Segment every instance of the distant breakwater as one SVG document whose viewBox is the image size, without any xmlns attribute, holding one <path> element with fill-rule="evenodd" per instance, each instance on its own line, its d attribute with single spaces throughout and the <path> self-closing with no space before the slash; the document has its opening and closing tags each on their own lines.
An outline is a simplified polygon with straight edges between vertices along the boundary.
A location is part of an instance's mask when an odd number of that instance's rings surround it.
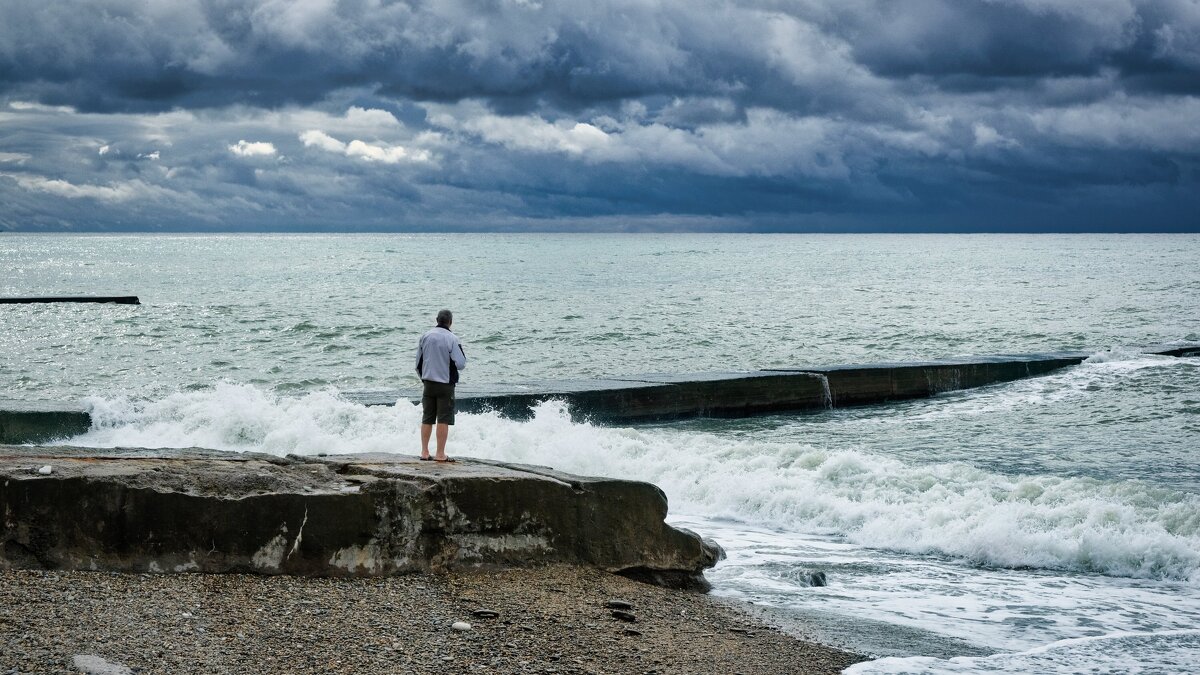
<svg viewBox="0 0 1200 675">
<path fill-rule="evenodd" d="M 941 393 L 1021 379 L 1080 364 L 1095 352 L 1053 352 L 1047 353 L 966 357 L 918 362 L 904 362 L 677 375 L 655 374 L 596 380 L 572 380 L 503 385 L 459 385 L 457 399 L 458 411 L 472 413 L 493 411 L 507 418 L 530 418 L 536 405 L 547 400 L 563 400 L 574 418 L 601 423 L 634 423 L 698 417 L 730 418 L 867 405 L 934 396 Z M 91 415 L 84 407 L 75 405 L 0 401 L 0 444 L 39 443 L 83 434 L 92 427 Z M 392 405 L 402 400 L 419 401 L 420 393 L 416 388 L 365 392 L 344 392 L 345 399 L 369 406 Z M 1200 357 L 1200 344 L 1137 348 L 1138 353 L 1177 357 Z"/>
<path fill-rule="evenodd" d="M 38 297 L 0 297 L 0 304 L 43 304 L 64 303 L 119 304 L 139 305 L 141 300 L 136 296 L 40 296 Z"/>
</svg>

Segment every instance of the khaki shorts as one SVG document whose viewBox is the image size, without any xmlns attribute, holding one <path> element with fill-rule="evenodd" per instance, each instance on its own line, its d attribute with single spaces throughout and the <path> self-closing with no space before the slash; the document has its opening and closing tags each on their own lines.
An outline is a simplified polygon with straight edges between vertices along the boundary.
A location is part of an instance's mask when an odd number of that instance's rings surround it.
<svg viewBox="0 0 1200 675">
<path fill-rule="evenodd" d="M 424 386 L 422 400 L 422 424 L 432 424 L 436 423 L 454 425 L 455 408 L 454 395 L 456 385 L 429 381 L 423 381 Z"/>
</svg>

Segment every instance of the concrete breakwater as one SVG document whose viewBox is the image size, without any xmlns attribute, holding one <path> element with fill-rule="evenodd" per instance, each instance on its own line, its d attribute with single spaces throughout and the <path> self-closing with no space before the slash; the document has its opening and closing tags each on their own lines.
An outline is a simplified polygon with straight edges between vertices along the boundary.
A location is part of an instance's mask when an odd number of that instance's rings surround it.
<svg viewBox="0 0 1200 675">
<path fill-rule="evenodd" d="M 1090 352 L 1055 352 L 1049 353 L 969 357 L 920 362 L 896 362 L 839 366 L 782 368 L 754 371 L 673 375 L 655 374 L 586 381 L 539 382 L 508 385 L 459 385 L 457 400 L 459 412 L 495 411 L 504 416 L 519 419 L 530 417 L 536 404 L 553 399 L 565 401 L 573 417 L 604 423 L 628 423 L 696 417 L 737 417 L 875 404 L 922 397 L 1044 374 L 1081 363 L 1090 356 Z M 92 426 L 91 416 L 85 408 L 71 404 L 10 402 L 0 401 L 0 443 L 41 443 L 82 434 Z M 344 398 L 366 405 L 393 405 L 400 400 L 419 401 L 420 392 L 416 388 L 365 392 L 344 392 Z M 1139 353 L 1177 357 L 1200 356 L 1200 344 L 1139 348 Z"/>
<path fill-rule="evenodd" d="M 343 455 L 323 457 L 283 457 L 204 450 L 103 450 L 62 447 L 0 446 L 0 507 L 4 515 L 0 537 L 0 568 L 95 570 L 131 572 L 241 572 L 314 576 L 376 576 L 413 572 L 562 563 L 590 566 L 670 587 L 705 588 L 702 573 L 723 555 L 719 547 L 691 532 L 666 525 L 667 499 L 662 491 L 647 482 L 573 476 L 547 468 L 466 459 L 449 465 L 393 455 Z"/>
<path fill-rule="evenodd" d="M 457 409 L 467 412 L 495 411 L 504 416 L 520 419 L 530 416 L 537 403 L 553 399 L 565 401 L 574 417 L 600 422 L 631 423 L 692 417 L 735 417 L 875 404 L 928 396 L 1040 375 L 1084 362 L 1093 352 L 1055 352 L 1047 353 L 969 357 L 920 362 L 894 362 L 839 366 L 778 368 L 756 371 L 672 375 L 656 374 L 587 381 L 566 381 L 494 386 L 459 385 Z M 416 390 L 345 393 L 348 399 L 367 405 L 392 405 L 398 400 L 420 400 Z M 1149 347 L 1136 350 L 1145 354 L 1181 357 L 1200 355 L 1200 344 L 1187 346 Z"/>
<path fill-rule="evenodd" d="M 106 304 L 129 304 L 136 305 L 141 304 L 138 296 L 43 296 L 41 297 L 0 297 L 0 304 L 35 304 L 58 303 L 83 303 Z"/>
<path fill-rule="evenodd" d="M 0 443 L 35 443 L 67 438 L 85 433 L 91 428 L 92 420 L 90 413 L 82 407 L 65 403 L 9 401 L 0 401 Z"/>
</svg>

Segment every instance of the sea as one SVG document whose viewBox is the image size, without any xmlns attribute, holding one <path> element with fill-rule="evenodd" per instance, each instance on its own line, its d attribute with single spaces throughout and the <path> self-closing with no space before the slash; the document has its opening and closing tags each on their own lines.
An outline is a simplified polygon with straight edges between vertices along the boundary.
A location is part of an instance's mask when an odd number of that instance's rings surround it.
<svg viewBox="0 0 1200 675">
<path fill-rule="evenodd" d="M 451 455 L 547 465 L 569 472 L 652 481 L 667 492 L 671 522 L 719 541 L 728 556 L 707 574 L 717 594 L 809 637 L 876 656 L 850 673 L 1188 673 L 1200 670 L 1200 359 L 1145 355 L 1138 347 L 1200 341 L 1200 235 L 1023 235 L 469 234 L 310 235 L 0 234 L 0 295 L 138 295 L 142 305 L 0 305 L 0 400 L 83 403 L 93 412 L 94 428 L 66 442 L 83 446 L 200 447 L 273 453 L 417 452 L 419 413 L 411 403 L 364 408 L 346 394 L 416 387 L 414 345 L 440 308 L 451 308 L 469 359 L 463 382 L 481 385 L 663 373 L 677 374 L 1069 350 L 1092 354 L 1084 363 L 1048 375 L 899 403 L 772 416 L 616 426 L 575 419 L 559 401 L 546 401 L 524 422 L 489 414 L 460 414 L 449 445 Z M 810 586 L 815 570 L 825 573 L 827 586 Z"/>
</svg>

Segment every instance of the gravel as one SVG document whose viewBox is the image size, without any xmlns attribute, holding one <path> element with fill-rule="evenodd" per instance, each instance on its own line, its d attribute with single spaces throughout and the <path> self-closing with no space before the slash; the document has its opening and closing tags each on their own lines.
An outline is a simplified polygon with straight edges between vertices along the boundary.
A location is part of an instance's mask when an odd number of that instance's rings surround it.
<svg viewBox="0 0 1200 675">
<path fill-rule="evenodd" d="M 155 575 L 43 571 L 0 571 L 0 673 L 76 673 L 75 657 L 82 655 L 142 673 L 507 673 L 835 673 L 863 657 L 794 639 L 727 604 L 703 595 L 658 588 L 592 569 L 554 566 L 540 568 L 446 575 L 423 574 L 374 579 L 344 579 L 193 574 Z M 636 629 L 613 616 L 612 601 L 627 605 L 637 618 Z M 451 627 L 458 621 L 471 623 L 471 630 L 455 631 Z"/>
</svg>

